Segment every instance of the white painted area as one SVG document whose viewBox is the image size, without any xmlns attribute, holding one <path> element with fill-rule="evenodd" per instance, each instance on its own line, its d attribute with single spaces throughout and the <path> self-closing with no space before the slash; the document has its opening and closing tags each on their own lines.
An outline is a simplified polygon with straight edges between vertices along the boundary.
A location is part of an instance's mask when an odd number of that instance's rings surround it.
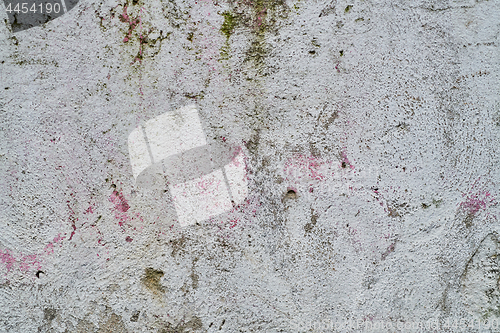
<svg viewBox="0 0 500 333">
<path fill-rule="evenodd" d="M 169 185 L 180 226 L 186 226 L 200 222 L 230 210 L 233 206 L 231 199 L 237 204 L 241 204 L 248 194 L 244 154 L 241 150 L 224 169 L 227 179 L 227 184 L 222 169 L 216 170 L 211 173 L 184 183 Z M 190 105 L 173 112 L 165 113 L 150 120 L 144 125 L 147 140 L 145 140 L 142 127 L 138 127 L 130 134 L 128 140 L 130 159 L 135 178 L 148 167 L 172 155 L 181 153 L 187 150 L 207 144 L 200 119 L 195 105 Z M 148 148 L 153 156 L 153 161 L 151 161 Z M 182 170 L 175 170 L 175 173 L 182 172 Z"/>
<path fill-rule="evenodd" d="M 236 205 L 242 203 L 248 194 L 248 189 L 246 169 L 245 162 L 245 155 L 240 151 L 230 164 L 226 165 L 224 168 L 231 192 L 232 198 Z"/>
<path fill-rule="evenodd" d="M 152 164 L 148 150 L 147 144 L 144 138 L 142 128 L 138 127 L 129 135 L 128 140 L 128 147 L 129 151 L 130 161 L 132 168 L 134 178 L 137 178 L 140 173 Z"/>
<path fill-rule="evenodd" d="M 145 127 L 146 134 L 153 157 L 154 163 L 161 161 L 171 155 L 177 154 L 195 147 L 201 146 L 206 144 L 205 136 L 202 127 L 196 108 L 191 105 L 180 109 L 175 112 L 171 112 L 165 113 L 146 122 Z"/>
<path fill-rule="evenodd" d="M 217 170 L 207 175 L 184 183 L 169 186 L 174 202 L 179 222 L 181 226 L 185 226 L 200 222 L 222 213 L 231 209 L 232 207 L 228 190 L 223 175 L 222 170 Z"/>
</svg>

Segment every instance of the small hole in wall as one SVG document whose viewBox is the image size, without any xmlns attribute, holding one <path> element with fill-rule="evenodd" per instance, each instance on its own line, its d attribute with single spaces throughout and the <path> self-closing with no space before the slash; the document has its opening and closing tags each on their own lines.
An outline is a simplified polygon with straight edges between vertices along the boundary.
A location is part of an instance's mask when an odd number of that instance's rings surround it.
<svg viewBox="0 0 500 333">
<path fill-rule="evenodd" d="M 308 51 L 310 52 L 308 53 L 313 55 L 317 52 L 315 50 L 311 50 L 312 51 Z"/>
<path fill-rule="evenodd" d="M 346 162 L 343 161 L 341 164 L 342 168 L 346 168 L 347 166 Z"/>
<path fill-rule="evenodd" d="M 295 190 L 291 189 L 288 189 L 288 190 L 285 197 L 288 198 L 292 199 L 296 199 L 297 198 L 297 194 Z"/>
<path fill-rule="evenodd" d="M 36 275 L 37 278 L 40 278 L 40 274 L 45 274 L 43 271 L 39 270 L 38 270 L 35 275 Z"/>
</svg>

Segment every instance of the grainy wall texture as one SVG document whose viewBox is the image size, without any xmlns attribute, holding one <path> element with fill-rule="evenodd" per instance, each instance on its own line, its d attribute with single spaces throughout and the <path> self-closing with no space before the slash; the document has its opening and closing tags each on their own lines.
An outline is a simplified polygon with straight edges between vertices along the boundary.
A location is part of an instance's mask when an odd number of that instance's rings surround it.
<svg viewBox="0 0 500 333">
<path fill-rule="evenodd" d="M 16 22 L 9 22 L 4 1 L 0 8 L 0 332 L 363 332 L 498 331 L 491 327 L 500 316 L 500 39 L 500 2 L 496 0 L 228 0 L 80 0 L 69 12 L 44 24 L 16 32 Z M 153 158 L 169 149 L 177 154 L 170 169 Z M 228 165 L 232 165 L 243 176 L 236 192 Z M 193 183 L 173 183 L 169 170 L 191 179 Z M 187 156 L 186 142 L 200 144 L 198 153 Z M 203 157 L 213 168 L 197 176 Z M 191 119 L 178 110 L 195 110 Z"/>
</svg>

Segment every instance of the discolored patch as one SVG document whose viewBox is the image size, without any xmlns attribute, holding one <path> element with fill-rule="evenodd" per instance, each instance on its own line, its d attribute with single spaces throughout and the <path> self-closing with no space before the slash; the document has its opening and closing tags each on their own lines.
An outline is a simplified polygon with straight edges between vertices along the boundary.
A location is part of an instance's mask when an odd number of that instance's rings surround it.
<svg viewBox="0 0 500 333">
<path fill-rule="evenodd" d="M 156 270 L 152 268 L 146 268 L 145 270 L 145 274 L 141 280 L 142 284 L 152 292 L 156 295 L 163 293 L 164 293 L 164 289 L 160 282 L 161 277 L 163 277 L 164 273 L 160 270 Z"/>
<path fill-rule="evenodd" d="M 111 314 L 107 319 L 104 324 L 100 326 L 99 330 L 96 332 L 101 333 L 126 333 L 127 331 L 123 322 L 122 318 L 114 313 L 111 313 Z"/>
<path fill-rule="evenodd" d="M 192 319 L 187 322 L 183 323 L 183 322 L 180 323 L 175 326 L 169 323 L 166 323 L 163 327 L 159 329 L 158 333 L 181 333 L 194 332 L 199 331 L 203 329 L 203 324 L 200 318 L 196 317 L 193 317 Z"/>
<path fill-rule="evenodd" d="M 311 232 L 316 225 L 317 224 L 317 220 L 318 216 L 315 214 L 314 215 L 314 211 L 311 207 L 311 221 L 305 225 L 304 224 L 304 229 L 306 234 Z"/>
<path fill-rule="evenodd" d="M 177 253 L 185 251 L 184 250 L 184 248 L 186 244 L 187 238 L 186 240 L 185 236 L 181 236 L 183 237 L 177 239 L 171 240 L 169 242 L 172 248 L 171 256 L 175 256 Z"/>
<path fill-rule="evenodd" d="M 44 311 L 44 320 L 46 320 L 50 323 L 56 316 L 57 311 L 55 309 L 51 308 L 45 308 Z"/>
<path fill-rule="evenodd" d="M 225 35 L 227 39 L 229 39 L 235 28 L 237 23 L 237 17 L 233 14 L 227 11 L 221 14 L 224 18 L 224 21 L 220 29 L 221 32 Z"/>
<path fill-rule="evenodd" d="M 489 318 L 500 318 L 500 291 L 499 287 L 500 279 L 500 242 L 497 234 L 491 233 L 483 239 L 475 252 L 469 260 L 463 273 L 461 279 L 462 293 L 470 310 L 475 314 L 484 319 Z"/>
<path fill-rule="evenodd" d="M 137 322 L 139 318 L 140 312 L 141 311 L 135 311 L 132 315 L 130 319 L 131 322 Z"/>
</svg>

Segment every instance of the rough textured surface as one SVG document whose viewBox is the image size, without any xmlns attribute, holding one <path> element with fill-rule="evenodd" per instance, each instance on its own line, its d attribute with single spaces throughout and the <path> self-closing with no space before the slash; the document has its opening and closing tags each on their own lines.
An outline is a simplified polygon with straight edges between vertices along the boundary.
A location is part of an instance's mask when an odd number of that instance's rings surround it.
<svg viewBox="0 0 500 333">
<path fill-rule="evenodd" d="M 73 10 L 47 24 L 13 34 L 3 7 L 0 28 L 0 180 L 0 332 L 293 332 L 330 331 L 326 323 L 345 321 L 406 323 L 434 319 L 444 326 L 449 319 L 484 320 L 500 317 L 499 263 L 500 101 L 500 1 L 463 0 L 352 0 L 141 1 L 81 0 Z M 197 107 L 207 138 L 245 148 L 249 193 L 244 203 L 230 212 L 181 229 L 163 192 L 136 189 L 127 146 L 127 137 L 140 123 L 193 103 Z M 345 327 L 336 331 L 363 330 Z"/>
</svg>

